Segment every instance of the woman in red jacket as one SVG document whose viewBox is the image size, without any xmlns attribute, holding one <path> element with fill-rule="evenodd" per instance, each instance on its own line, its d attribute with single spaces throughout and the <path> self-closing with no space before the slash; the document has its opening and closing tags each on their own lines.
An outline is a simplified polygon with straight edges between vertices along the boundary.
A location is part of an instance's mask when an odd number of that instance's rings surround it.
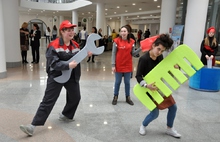
<svg viewBox="0 0 220 142">
<path fill-rule="evenodd" d="M 114 94 L 114 97 L 112 103 L 114 106 L 115 104 L 116 106 L 119 93 L 120 84 L 121 84 L 122 77 L 124 77 L 125 88 L 126 102 L 131 105 L 135 105 L 134 104 L 130 98 L 130 81 L 132 69 L 133 69 L 132 64 L 132 56 L 136 56 L 139 52 L 141 49 L 142 48 L 138 48 L 138 50 L 135 50 L 135 46 L 134 45 L 135 41 L 130 37 L 130 28 L 127 26 L 122 26 L 120 30 L 120 35 L 119 37 L 114 39 L 114 41 L 112 51 L 112 70 L 115 74 Z"/>
</svg>

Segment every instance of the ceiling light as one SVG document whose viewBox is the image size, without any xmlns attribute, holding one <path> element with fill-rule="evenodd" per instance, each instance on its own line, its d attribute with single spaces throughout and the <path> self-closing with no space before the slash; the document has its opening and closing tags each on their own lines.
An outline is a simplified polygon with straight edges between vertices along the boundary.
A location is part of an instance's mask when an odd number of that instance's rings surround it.
<svg viewBox="0 0 220 142">
<path fill-rule="evenodd" d="M 159 8 L 160 8 L 160 6 L 156 6 Z"/>
<path fill-rule="evenodd" d="M 136 5 L 134 2 L 132 5 Z"/>
<path fill-rule="evenodd" d="M 120 6 L 117 6 L 117 8 L 120 8 Z"/>
<path fill-rule="evenodd" d="M 139 8 L 139 10 L 142 10 L 142 8 Z"/>
<path fill-rule="evenodd" d="M 116 12 L 113 13 L 116 14 Z"/>
<path fill-rule="evenodd" d="M 81 14 L 84 15 L 84 13 Z"/>
<path fill-rule="evenodd" d="M 109 9 L 104 9 L 107 11 Z"/>
<path fill-rule="evenodd" d="M 90 12 L 87 13 L 90 14 Z"/>
<path fill-rule="evenodd" d="M 158 0 L 153 0 L 156 2 Z"/>
<path fill-rule="evenodd" d="M 125 12 L 128 12 L 126 9 Z"/>
</svg>

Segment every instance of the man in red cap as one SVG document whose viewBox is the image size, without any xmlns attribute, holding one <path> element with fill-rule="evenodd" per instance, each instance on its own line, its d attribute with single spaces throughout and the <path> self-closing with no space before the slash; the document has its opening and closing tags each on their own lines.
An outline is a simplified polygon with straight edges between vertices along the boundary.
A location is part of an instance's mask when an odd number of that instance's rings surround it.
<svg viewBox="0 0 220 142">
<path fill-rule="evenodd" d="M 60 61 L 66 61 L 73 57 L 80 50 L 79 46 L 76 42 L 72 40 L 74 35 L 74 28 L 76 25 L 71 24 L 67 19 L 60 24 L 59 33 L 60 31 L 60 38 L 57 38 L 49 44 L 46 53 L 47 62 L 46 67 L 47 75 L 48 73 L 47 85 L 43 99 L 33 119 L 31 124 L 25 125 L 21 125 L 20 128 L 23 132 L 32 137 L 34 130 L 35 126 L 40 126 L 44 125 L 58 98 L 60 94 L 62 87 L 65 87 L 67 97 L 66 104 L 62 112 L 59 117 L 59 120 L 69 122 L 73 121 L 74 116 L 80 100 L 81 99 L 80 92 L 79 82 L 81 74 L 80 64 L 73 61 L 67 64 Z M 65 83 L 59 83 L 54 80 L 54 78 L 59 76 L 63 73 L 60 71 L 72 69 L 71 78 Z M 89 51 L 88 55 L 90 56 L 93 54 Z"/>
<path fill-rule="evenodd" d="M 216 65 L 215 64 L 215 57 L 218 51 L 218 44 L 216 38 L 214 37 L 215 33 L 215 28 L 213 27 L 211 27 L 207 29 L 207 37 L 202 41 L 201 45 L 200 50 L 202 54 L 201 56 L 201 60 L 205 66 L 206 64 L 207 66 L 207 60 L 212 60 L 212 66 Z"/>
</svg>

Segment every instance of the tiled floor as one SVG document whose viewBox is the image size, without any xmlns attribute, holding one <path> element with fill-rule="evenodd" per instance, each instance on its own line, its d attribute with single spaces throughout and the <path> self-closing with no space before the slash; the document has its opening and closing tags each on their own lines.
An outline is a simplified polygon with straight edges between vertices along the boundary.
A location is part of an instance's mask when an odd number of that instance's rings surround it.
<svg viewBox="0 0 220 142">
<path fill-rule="evenodd" d="M 37 127 L 33 137 L 27 137 L 19 128 L 20 124 L 26 124 L 30 123 L 43 96 L 46 85 L 46 81 L 47 75 L 45 71 L 45 56 L 44 58 L 45 49 L 41 48 L 41 55 L 40 64 L 27 64 L 17 68 L 8 68 L 7 73 L 8 77 L 0 80 L 0 142 L 147 142 L 145 141 L 154 142 L 217 142 L 220 138 L 220 92 L 202 92 L 190 89 L 187 82 L 182 85 L 173 95 L 177 103 L 178 107 L 177 115 L 175 121 L 175 127 L 182 136 L 181 139 L 176 139 L 165 134 L 166 126 L 166 118 L 167 110 L 160 111 L 160 116 L 147 127 L 147 135 L 143 136 L 139 135 L 139 128 L 144 118 L 150 112 L 138 100 L 133 94 L 132 89 L 136 82 L 134 76 L 131 80 L 131 97 L 134 102 L 134 107 L 125 103 L 124 88 L 123 81 L 121 85 L 118 104 L 114 107 L 111 103 L 113 96 L 113 92 L 114 76 L 111 71 L 111 51 L 105 52 L 95 58 L 95 63 L 87 63 L 85 59 L 81 64 L 82 72 L 81 83 L 81 100 L 75 117 L 75 121 L 70 123 L 64 123 L 58 120 L 58 115 L 61 111 L 65 103 L 65 90 L 62 90 L 61 94 L 44 127 Z M 134 58 L 134 75 L 138 59 Z M 30 50 L 28 60 L 31 61 Z"/>
</svg>

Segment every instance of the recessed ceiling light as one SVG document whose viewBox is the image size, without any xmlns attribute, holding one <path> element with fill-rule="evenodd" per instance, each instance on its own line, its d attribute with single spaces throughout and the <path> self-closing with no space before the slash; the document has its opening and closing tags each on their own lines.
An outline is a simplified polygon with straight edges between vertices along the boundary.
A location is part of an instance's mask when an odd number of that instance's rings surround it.
<svg viewBox="0 0 220 142">
<path fill-rule="evenodd" d="M 153 0 L 156 2 L 158 0 Z"/>
<path fill-rule="evenodd" d="M 109 9 L 104 9 L 107 11 Z"/>
<path fill-rule="evenodd" d="M 87 13 L 90 14 L 90 12 Z"/>
<path fill-rule="evenodd" d="M 128 12 L 126 9 L 125 12 Z"/>
<path fill-rule="evenodd" d="M 142 8 L 139 8 L 139 10 L 142 10 Z"/>
<path fill-rule="evenodd" d="M 136 5 L 134 2 L 132 5 Z"/>
<path fill-rule="evenodd" d="M 120 6 L 117 6 L 117 8 L 120 8 Z"/>
<path fill-rule="evenodd" d="M 116 12 L 113 13 L 116 14 Z"/>
<path fill-rule="evenodd" d="M 156 6 L 159 8 L 160 8 L 160 6 Z"/>
</svg>

